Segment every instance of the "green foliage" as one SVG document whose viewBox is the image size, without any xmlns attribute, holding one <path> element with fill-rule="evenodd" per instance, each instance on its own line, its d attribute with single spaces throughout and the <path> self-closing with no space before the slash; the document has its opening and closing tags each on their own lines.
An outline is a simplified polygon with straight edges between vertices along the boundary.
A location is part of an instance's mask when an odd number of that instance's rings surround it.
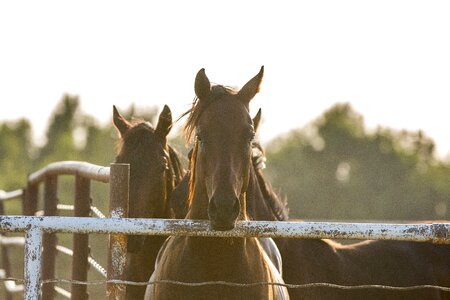
<svg viewBox="0 0 450 300">
<path fill-rule="evenodd" d="M 69 160 L 76 160 L 79 158 L 77 149 L 74 144 L 74 140 L 73 131 L 77 124 L 78 120 L 79 100 L 77 96 L 73 96 L 65 94 L 50 119 L 49 126 L 46 135 L 46 143 L 43 147 L 39 149 L 39 154 L 35 162 L 34 167 L 39 168 L 44 166 L 54 161 Z"/>
<path fill-rule="evenodd" d="M 364 127 L 363 118 L 352 109 L 349 104 L 338 104 L 325 112 L 323 116 L 305 128 L 295 130 L 271 142 L 267 148 L 268 164 L 267 172 L 274 186 L 280 188 L 281 192 L 287 196 L 290 208 L 291 217 L 321 219 L 370 219 L 411 220 L 445 218 L 450 218 L 450 186 L 447 181 L 450 176 L 450 165 L 437 161 L 434 157 L 434 143 L 421 132 L 398 132 L 380 127 L 374 134 L 367 133 Z"/>
</svg>

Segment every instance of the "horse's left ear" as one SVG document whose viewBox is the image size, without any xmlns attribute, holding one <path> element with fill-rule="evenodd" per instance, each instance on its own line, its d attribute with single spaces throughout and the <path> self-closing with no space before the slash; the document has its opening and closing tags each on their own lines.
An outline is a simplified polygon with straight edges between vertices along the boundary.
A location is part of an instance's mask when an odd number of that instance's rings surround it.
<svg viewBox="0 0 450 300">
<path fill-rule="evenodd" d="M 253 119 L 253 124 L 254 130 L 256 133 L 258 129 L 260 124 L 261 118 L 261 108 L 260 108 L 257 113 Z"/>
<path fill-rule="evenodd" d="M 244 103 L 248 106 L 249 103 L 258 92 L 259 92 L 264 72 L 264 66 L 262 66 L 258 74 L 245 84 L 239 92 L 238 95 Z"/>
<path fill-rule="evenodd" d="M 117 108 L 113 105 L 113 122 L 115 126 L 119 132 L 122 137 L 126 131 L 131 127 L 130 123 L 118 112 Z"/>
<path fill-rule="evenodd" d="M 196 96 L 201 100 L 207 99 L 209 97 L 211 90 L 211 85 L 209 80 L 205 73 L 205 69 L 203 67 L 202 69 L 198 71 L 197 75 L 196 75 L 194 88 L 195 90 Z"/>
<path fill-rule="evenodd" d="M 166 105 L 165 105 L 159 117 L 158 123 L 154 132 L 162 138 L 166 137 L 170 131 L 172 127 L 172 116 L 170 108 Z"/>
</svg>

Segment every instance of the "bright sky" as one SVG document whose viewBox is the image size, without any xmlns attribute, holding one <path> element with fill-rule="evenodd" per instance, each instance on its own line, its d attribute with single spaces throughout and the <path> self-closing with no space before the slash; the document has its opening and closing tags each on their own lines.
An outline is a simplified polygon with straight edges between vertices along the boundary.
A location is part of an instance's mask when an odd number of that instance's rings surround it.
<svg viewBox="0 0 450 300">
<path fill-rule="evenodd" d="M 278 134 L 309 123 L 336 102 L 350 102 L 357 111 L 364 115 L 367 126 L 372 129 L 379 124 L 397 129 L 422 130 L 436 141 L 440 156 L 450 155 L 450 114 L 450 1 L 360 1 L 199 1 L 0 1 L 0 120 L 11 120 L 24 116 L 32 120 L 35 134 L 42 137 L 49 116 L 64 92 L 80 95 L 82 109 L 106 123 L 111 116 L 113 103 L 124 110 L 132 101 L 140 106 L 169 105 L 176 116 L 188 108 L 194 95 L 193 86 L 196 72 L 203 67 L 212 82 L 241 87 L 265 65 L 265 76 L 260 93 L 252 102 L 253 114 L 260 106 L 263 110 L 263 122 L 259 136 L 264 142 Z"/>
</svg>

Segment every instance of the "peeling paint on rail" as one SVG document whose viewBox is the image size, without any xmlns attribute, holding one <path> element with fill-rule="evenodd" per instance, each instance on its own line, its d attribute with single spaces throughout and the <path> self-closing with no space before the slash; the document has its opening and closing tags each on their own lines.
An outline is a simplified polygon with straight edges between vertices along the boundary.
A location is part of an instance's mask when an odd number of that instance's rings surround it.
<svg viewBox="0 0 450 300">
<path fill-rule="evenodd" d="M 308 222 L 281 222 L 259 221 L 238 221 L 235 229 L 228 231 L 214 231 L 210 229 L 208 220 L 186 220 L 114 218 L 66 217 L 39 217 L 17 216 L 0 216 L 0 231 L 13 232 L 24 232 L 31 226 L 40 228 L 45 232 L 91 233 L 110 234 L 178 235 L 183 235 L 213 237 L 243 237 L 247 236 L 258 237 L 276 237 L 320 239 L 324 238 L 339 239 L 353 239 L 392 240 L 426 242 L 450 244 L 450 223 L 391 224 L 371 223 Z"/>
<path fill-rule="evenodd" d="M 26 232 L 25 251 L 25 289 L 24 300 L 39 299 L 41 279 L 41 260 L 42 236 L 44 232 L 94 233 L 113 234 L 140 234 L 163 235 L 181 235 L 219 237 L 268 237 L 311 238 L 315 239 L 324 238 L 393 240 L 427 242 L 450 244 L 450 223 L 406 224 L 345 223 L 315 222 L 278 222 L 256 221 L 243 221 L 237 222 L 235 229 L 228 231 L 214 231 L 210 229 L 209 222 L 204 220 L 133 219 L 127 218 L 57 217 L 53 216 L 41 217 L 17 216 L 0 216 L 0 232 Z"/>
</svg>

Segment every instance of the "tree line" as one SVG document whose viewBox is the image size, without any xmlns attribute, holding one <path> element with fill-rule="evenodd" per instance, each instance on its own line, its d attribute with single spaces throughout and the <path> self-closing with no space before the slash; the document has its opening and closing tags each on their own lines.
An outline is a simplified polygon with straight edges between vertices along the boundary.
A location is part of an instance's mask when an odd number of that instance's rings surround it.
<svg viewBox="0 0 450 300">
<path fill-rule="evenodd" d="M 288 200 L 291 218 L 315 219 L 376 220 L 417 220 L 450 218 L 450 162 L 436 159 L 434 142 L 422 132 L 398 131 L 381 127 L 370 133 L 365 127 L 363 117 L 347 103 L 334 105 L 306 127 L 298 128 L 272 140 L 266 145 L 267 165 L 265 172 L 275 189 Z M 31 123 L 26 119 L 0 123 L 0 189 L 11 190 L 24 187 L 26 183 L 26 176 L 52 162 L 66 160 L 78 160 L 106 166 L 114 161 L 116 144 L 118 137 L 112 122 L 103 126 L 93 117 L 81 112 L 79 98 L 71 95 L 64 95 L 50 117 L 44 140 L 40 146 L 33 143 Z M 157 107 L 145 110 L 130 106 L 122 115 L 153 121 L 158 111 Z M 184 141 L 180 133 L 172 133 L 173 138 L 170 142 L 181 153 L 185 154 Z M 62 202 L 72 202 L 70 183 L 63 182 L 60 190 Z M 95 198 L 108 199 L 106 187 L 93 191 Z M 108 207 L 104 200 L 103 207 Z"/>
</svg>

